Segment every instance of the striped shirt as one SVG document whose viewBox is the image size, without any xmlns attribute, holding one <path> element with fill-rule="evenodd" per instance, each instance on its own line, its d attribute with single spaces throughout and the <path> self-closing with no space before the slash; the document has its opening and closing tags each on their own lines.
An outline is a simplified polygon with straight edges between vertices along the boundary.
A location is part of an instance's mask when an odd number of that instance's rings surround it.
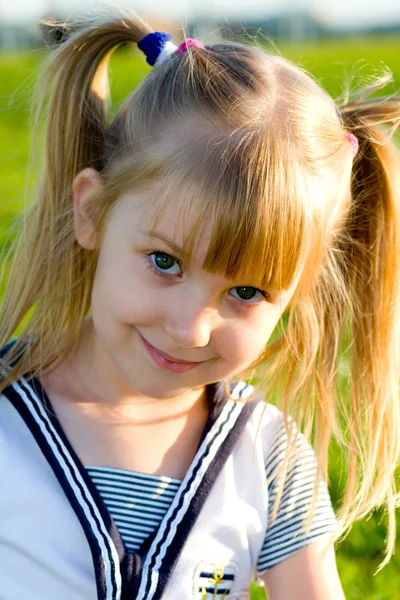
<svg viewBox="0 0 400 600">
<path fill-rule="evenodd" d="M 314 516 L 309 534 L 305 532 L 306 517 L 312 500 L 316 473 L 316 461 L 314 451 L 299 433 L 296 446 L 299 453 L 288 470 L 276 519 L 269 522 L 266 534 L 256 567 L 258 573 L 262 574 L 272 567 L 322 535 L 332 532 L 337 524 L 327 489 L 323 481 L 320 482 Z M 150 475 L 118 469 L 90 466 L 87 470 L 115 522 L 127 550 L 136 553 L 149 536 L 154 533 L 168 509 L 181 483 L 179 479 L 156 475 Z M 283 425 L 272 446 L 266 465 L 266 478 L 270 477 L 281 463 L 287 446 L 287 436 Z M 271 515 L 279 484 L 279 475 L 269 483 L 269 510 Z"/>
</svg>

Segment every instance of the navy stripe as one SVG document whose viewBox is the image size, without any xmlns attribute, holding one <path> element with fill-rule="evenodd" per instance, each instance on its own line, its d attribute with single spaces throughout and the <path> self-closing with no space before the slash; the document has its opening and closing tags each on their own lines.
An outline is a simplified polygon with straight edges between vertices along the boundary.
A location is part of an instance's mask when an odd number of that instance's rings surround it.
<svg viewBox="0 0 400 600">
<path fill-rule="evenodd" d="M 75 494 L 66 480 L 65 475 L 41 431 L 29 409 L 21 397 L 15 389 L 7 388 L 1 392 L 8 398 L 24 420 L 40 448 L 53 470 L 56 476 L 75 512 L 86 534 L 92 554 L 95 568 L 98 599 L 105 599 L 107 594 L 105 580 L 104 568 L 98 539 L 94 535 L 92 529 L 88 524 L 87 519 Z M 57 447 L 61 453 L 58 441 L 54 440 Z M 73 474 L 72 474 L 77 486 L 80 487 Z M 47 430 L 49 424 L 45 423 Z"/>
<path fill-rule="evenodd" d="M 205 473 L 197 492 L 192 499 L 186 511 L 181 520 L 176 526 L 176 533 L 173 542 L 163 560 L 159 573 L 159 583 L 156 592 L 153 597 L 153 600 L 160 600 L 164 590 L 173 571 L 183 548 L 185 542 L 210 492 L 215 481 L 241 435 L 255 407 L 258 402 L 250 402 L 244 405 L 232 426 L 230 431 L 221 445 L 212 463 Z M 221 431 L 223 424 L 221 424 L 216 435 L 207 447 L 206 454 L 210 451 L 212 442 L 214 443 Z M 224 422 L 229 422 L 229 418 L 232 413 L 233 406 Z M 183 492 L 180 499 L 180 506 L 182 505 L 183 499 Z M 154 556 L 152 563 L 154 565 Z M 203 454 L 203 461 L 205 457 Z"/>
<path fill-rule="evenodd" d="M 283 560 L 301 548 L 309 544 L 319 536 L 332 532 L 337 524 L 336 519 L 325 483 L 321 479 L 319 483 L 312 523 L 308 534 L 305 529 L 308 511 L 312 503 L 317 472 L 317 463 L 314 451 L 302 433 L 298 433 L 289 463 L 276 520 L 269 523 L 264 543 L 257 562 L 257 572 L 262 573 Z M 277 433 L 271 448 L 271 452 L 266 463 L 266 474 L 269 479 L 283 461 L 290 442 L 283 423 Z M 280 482 L 279 472 L 269 484 L 269 507 L 271 511 L 275 500 Z M 291 421 L 292 432 L 296 432 L 296 425 Z"/>
<path fill-rule="evenodd" d="M 268 553 L 263 556 L 263 560 L 259 560 L 259 564 L 257 566 L 257 572 L 261 574 L 288 557 L 317 539 L 323 535 L 331 534 L 334 528 L 324 528 L 322 527 L 317 529 L 315 533 L 303 538 L 296 543 L 292 541 L 289 550 L 285 549 L 280 551 L 275 548 L 273 552 Z M 271 556 L 272 554 L 272 558 L 268 558 Z"/>
<path fill-rule="evenodd" d="M 161 522 L 175 497 L 181 481 L 175 479 L 153 475 L 151 481 L 144 480 L 137 472 L 124 472 L 124 483 L 122 489 L 118 484 L 117 478 L 119 474 L 119 470 L 113 470 L 113 477 L 100 477 L 106 469 L 102 467 L 87 467 L 87 471 L 91 476 L 114 519 L 126 547 L 131 553 L 139 552 L 141 546 L 150 535 L 154 533 Z"/>
<path fill-rule="evenodd" d="M 200 592 L 202 592 L 204 590 L 208 593 L 213 594 L 216 596 L 221 595 L 225 593 L 229 593 L 230 590 L 229 589 L 219 588 L 216 590 L 215 591 L 215 587 L 206 587 L 200 586 L 198 590 Z"/>
<path fill-rule="evenodd" d="M 190 478 L 187 482 L 185 489 L 180 490 L 180 496 L 179 501 L 173 512 L 169 517 L 169 522 L 173 521 L 181 508 L 184 501 L 184 494 L 186 490 L 190 489 L 191 486 L 206 459 L 211 451 L 213 445 L 221 433 L 224 427 L 229 420 L 236 407 L 233 404 L 225 419 L 219 426 L 213 437 L 208 444 L 201 458 L 194 469 Z M 159 552 L 161 546 L 166 540 L 168 532 L 166 527 L 164 537 L 159 542 L 153 557 L 153 561 Z"/>
<path fill-rule="evenodd" d="M 52 431 L 49 422 L 53 426 L 62 441 L 70 453 L 72 459 L 91 493 L 90 486 L 94 487 L 87 476 L 83 467 L 79 468 L 79 461 L 70 446 L 67 439 L 61 434 L 57 425 L 56 418 L 50 404 L 46 401 L 48 397 L 38 394 L 38 388 L 44 392 L 39 383 L 32 379 L 27 383 L 20 380 L 2 392 L 11 402 L 23 419 L 31 432 L 63 489 L 81 524 L 87 538 L 92 555 L 96 578 L 97 593 L 99 600 L 107 598 L 107 591 L 104 567 L 99 541 L 94 533 L 80 502 L 59 462 L 34 416 L 36 414 L 58 451 L 65 461 L 71 478 L 84 499 L 91 517 L 97 525 L 100 533 L 101 528 L 93 507 L 68 460 L 59 441 Z M 114 561 L 106 539 L 102 536 L 107 548 L 111 570 L 112 596 L 117 599 L 117 593 Z M 15 387 L 18 384 L 31 402 L 31 408 L 27 405 Z M 48 422 L 40 412 L 37 403 L 41 403 L 48 419 Z M 92 499 L 101 513 L 101 508 L 93 497 Z M 111 527 L 107 527 L 111 534 Z M 108 513 L 104 506 L 106 514 Z"/>
<path fill-rule="evenodd" d="M 116 500 L 120 498 L 126 498 L 127 502 L 140 505 L 148 502 L 150 507 L 155 507 L 166 502 L 170 503 L 178 491 L 179 487 L 175 489 L 175 494 L 169 494 L 165 499 L 163 495 L 156 495 L 154 492 L 147 490 L 146 486 L 142 486 L 141 491 L 121 489 L 116 487 L 114 491 L 114 484 L 110 483 L 106 486 L 102 484 L 97 485 L 96 478 L 93 478 L 98 488 L 99 489 L 106 494 L 111 491 Z"/>
<path fill-rule="evenodd" d="M 215 441 L 221 434 L 223 427 L 227 423 L 235 408 L 234 403 L 224 420 L 218 427 L 214 435 L 206 447 L 202 456 L 198 463 L 194 469 L 190 478 L 186 483 L 185 487 L 180 489 L 178 493 L 180 494 L 178 503 L 174 510 L 168 517 L 165 530 L 164 535 L 159 541 L 157 545 L 149 565 L 149 575 L 153 569 L 155 561 L 160 551 L 162 545 L 166 540 L 168 533 L 168 524 L 175 519 L 178 512 L 182 507 L 185 492 L 190 488 L 199 470 L 201 470 L 203 463 L 208 456 Z M 145 599 L 149 592 L 151 581 L 149 576 L 145 592 Z M 162 588 L 166 586 L 167 576 L 162 584 Z M 191 527 L 193 526 L 195 519 L 193 515 Z M 159 597 L 156 593 L 154 600 Z M 176 537 L 174 543 L 174 548 L 176 543 Z M 176 562 L 178 557 L 176 557 Z"/>
<path fill-rule="evenodd" d="M 210 572 L 201 572 L 199 576 L 201 578 L 213 579 L 214 577 L 214 573 Z M 233 574 L 224 574 L 224 575 L 221 581 L 226 581 L 231 580 L 233 581 L 235 577 Z"/>
<path fill-rule="evenodd" d="M 140 513 L 144 513 L 151 516 L 156 516 L 160 515 L 161 519 L 165 514 L 168 508 L 168 507 L 161 510 L 153 507 L 145 508 L 137 502 L 136 508 L 140 509 Z M 106 498 L 105 500 L 107 505 L 111 508 L 111 512 L 122 516 L 126 514 L 130 514 L 131 511 L 125 508 L 121 508 L 120 504 L 114 502 Z"/>
<path fill-rule="evenodd" d="M 99 533 L 102 537 L 107 550 L 108 558 L 110 564 L 112 577 L 111 578 L 113 598 L 117 598 L 116 567 L 112 551 L 107 538 L 102 533 L 102 526 L 93 506 L 95 502 L 94 498 L 88 497 L 83 487 L 76 476 L 75 470 L 71 466 L 69 458 L 63 451 L 56 436 L 55 437 L 48 423 L 41 415 L 36 402 L 40 402 L 45 410 L 48 420 L 52 425 L 69 451 L 73 450 L 66 437 L 62 440 L 63 432 L 48 398 L 44 393 L 44 389 L 40 385 L 40 389 L 43 393 L 43 397 L 39 399 L 38 391 L 35 387 L 36 380 L 32 380 L 30 385 L 26 382 L 23 387 L 24 391 L 28 391 L 31 398 L 34 404 L 36 413 L 45 425 L 46 429 L 56 445 L 60 453 L 63 457 L 68 467 L 70 473 L 85 500 L 90 513 L 97 526 Z M 75 461 L 70 451 L 71 460 L 74 460 L 75 465 L 86 484 L 91 480 L 87 477 L 85 468 L 79 468 L 79 460 L 77 456 Z M 101 575 L 106 587 L 104 567 L 104 562 L 101 558 Z M 60 468 L 60 472 L 66 484 L 69 488 L 69 484 L 65 477 L 64 471 Z M 108 521 L 109 515 L 106 509 L 103 514 Z M 90 523 L 86 521 L 87 527 L 91 529 Z M 59 465 L 56 457 L 54 457 L 58 467 Z M 80 503 L 78 508 L 82 510 Z M 89 495 L 90 493 L 90 487 L 88 486 Z M 99 512 L 101 512 L 97 506 Z"/>
<path fill-rule="evenodd" d="M 297 493 L 296 488 L 292 488 L 292 490 L 286 490 L 285 497 L 284 501 L 281 501 L 279 508 L 279 512 L 281 516 L 286 516 L 294 511 L 299 508 L 303 508 L 311 504 L 314 490 L 314 485 L 312 484 L 305 489 L 301 489 L 301 493 Z M 317 497 L 317 503 L 324 497 L 324 491 L 321 487 L 319 490 L 319 494 Z M 271 500 L 271 505 L 275 500 L 274 496 Z M 327 492 L 326 493 L 326 498 L 330 499 Z M 295 506 L 293 503 L 295 498 L 296 499 Z"/>
<path fill-rule="evenodd" d="M 153 486 L 158 488 L 160 485 L 160 480 L 162 484 L 166 479 L 166 485 L 180 485 L 181 480 L 173 478 L 166 478 L 155 475 L 146 475 L 139 472 L 135 472 L 135 479 L 145 481 L 145 485 L 149 487 Z M 115 477 L 115 469 L 111 469 L 106 467 L 87 467 L 87 470 L 97 472 L 99 477 L 105 480 L 113 480 Z M 130 484 L 132 477 L 132 471 L 129 471 L 118 469 L 118 481 L 125 481 Z M 98 469 L 102 470 L 97 471 Z"/>
<path fill-rule="evenodd" d="M 285 534 L 287 535 L 293 532 L 301 533 L 305 533 L 305 522 L 306 524 L 305 516 L 308 510 L 304 510 L 296 520 L 289 519 L 282 523 L 282 521 L 277 528 L 272 526 L 268 532 L 265 545 L 267 546 L 284 535 Z M 324 508 L 316 512 L 316 513 L 312 522 L 312 528 L 319 522 L 336 522 L 336 520 L 332 509 L 329 504 L 326 508 L 330 509 L 330 513 Z"/>
<path fill-rule="evenodd" d="M 118 523 L 118 527 L 119 529 L 124 526 L 128 527 L 132 525 L 139 525 L 145 529 L 149 529 L 152 531 L 159 524 L 163 517 L 163 514 L 157 516 L 157 518 L 148 516 L 150 514 L 146 514 L 144 519 L 139 516 L 134 516 L 130 515 L 127 510 L 126 514 L 121 514 L 114 510 L 113 513 L 117 516 L 116 520 Z M 131 530 L 133 529 L 131 526 Z"/>
<path fill-rule="evenodd" d="M 96 482 L 97 486 L 105 490 L 112 486 L 114 493 L 118 493 L 124 497 L 137 497 L 136 495 L 142 493 L 145 488 L 146 492 L 146 497 L 152 497 L 158 500 L 158 498 L 162 499 L 162 497 L 167 496 L 174 497 L 178 489 L 180 484 L 173 487 L 174 488 L 169 488 L 162 489 L 161 484 L 156 490 L 143 481 L 141 484 L 133 483 L 130 485 L 126 484 L 120 485 L 115 481 L 111 480 L 105 481 L 100 479 L 90 471 L 87 471 Z"/>
<path fill-rule="evenodd" d="M 144 501 L 148 502 L 150 506 L 153 505 L 154 507 L 165 504 L 169 505 L 175 496 L 178 489 L 173 493 L 168 494 L 168 498 L 164 498 L 161 494 L 159 497 L 155 497 L 154 493 L 150 492 L 146 493 L 148 491 L 144 488 L 141 492 L 134 493 L 127 491 L 125 493 L 116 487 L 114 492 L 114 486 L 112 486 L 112 497 L 117 503 L 119 499 L 123 499 L 133 504 L 140 504 Z M 97 485 L 98 489 L 102 491 L 106 495 L 109 493 L 110 487 L 105 488 L 101 485 Z"/>
</svg>

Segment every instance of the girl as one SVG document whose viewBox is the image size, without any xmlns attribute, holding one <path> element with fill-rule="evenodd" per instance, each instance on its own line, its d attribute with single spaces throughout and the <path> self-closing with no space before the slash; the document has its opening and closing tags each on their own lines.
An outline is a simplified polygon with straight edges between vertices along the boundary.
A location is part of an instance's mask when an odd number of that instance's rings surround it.
<svg viewBox="0 0 400 600">
<path fill-rule="evenodd" d="M 270 600 L 339 600 L 343 597 L 332 546 L 335 533 L 383 502 L 390 513 L 389 555 L 394 547 L 395 470 L 400 446 L 395 326 L 398 321 L 399 226 L 398 152 L 377 126 L 400 122 L 400 100 L 359 98 L 340 108 L 310 77 L 286 60 L 239 44 L 204 45 L 193 39 L 175 47 L 167 34 L 153 33 L 144 25 L 125 18 L 79 32 L 56 53 L 46 73 L 39 101 L 39 117 L 49 91 L 45 168 L 38 198 L 19 241 L 1 314 L 0 342 L 3 346 L 19 329 L 17 339 L 4 347 L 0 407 L 1 480 L 0 573 L 2 600 L 177 599 L 248 599 L 251 580 L 258 575 L 265 583 Z M 113 49 L 125 42 L 137 43 L 154 69 L 108 122 L 107 62 Z M 325 485 L 328 448 L 332 432 L 348 453 L 347 491 L 336 523 Z M 345 331 L 351 331 L 349 404 L 337 391 L 339 345 Z M 261 400 L 274 389 L 279 409 Z M 285 332 L 268 346 L 269 338 L 280 322 Z M 240 378 L 257 377 L 257 392 Z M 318 462 L 306 439 L 314 439 Z"/>
</svg>

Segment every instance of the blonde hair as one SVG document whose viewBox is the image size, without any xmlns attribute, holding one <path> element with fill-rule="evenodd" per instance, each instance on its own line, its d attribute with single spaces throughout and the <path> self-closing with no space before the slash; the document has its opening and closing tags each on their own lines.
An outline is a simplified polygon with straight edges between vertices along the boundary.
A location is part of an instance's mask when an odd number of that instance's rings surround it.
<svg viewBox="0 0 400 600">
<path fill-rule="evenodd" d="M 104 191 L 99 195 L 96 218 L 102 232 L 113 204 L 123 192 L 151 179 L 162 178 L 166 198 L 179 185 L 185 190 L 182 212 L 191 206 L 197 211 L 199 228 L 205 219 L 213 219 L 213 234 L 203 268 L 231 276 L 251 274 L 253 283 L 284 290 L 294 281 L 300 265 L 304 265 L 282 337 L 268 347 L 254 368 L 258 377 L 264 376 L 268 399 L 274 391 L 283 414 L 291 414 L 307 437 L 313 437 L 319 465 L 317 473 L 327 479 L 328 449 L 333 434 L 348 456 L 348 481 L 338 519 L 343 530 L 378 505 L 386 504 L 389 512 L 388 558 L 394 549 L 396 492 L 394 475 L 400 452 L 400 425 L 398 383 L 399 262 L 399 154 L 380 125 L 398 126 L 400 115 L 400 98 L 367 98 L 385 79 L 337 109 L 333 101 L 308 74 L 284 59 L 240 44 L 217 44 L 175 55 L 152 71 L 126 101 L 109 124 L 107 64 L 112 51 L 123 42 L 138 43 L 151 29 L 131 19 L 120 19 L 92 27 L 75 35 L 56 52 L 45 72 L 38 96 L 38 122 L 48 94 L 45 168 L 37 199 L 18 241 L 0 320 L 0 345 L 4 345 L 26 318 L 26 326 L 4 358 L 5 365 L 14 365 L 0 389 L 25 373 L 39 374 L 63 360 L 76 346 L 84 317 L 88 314 L 98 252 L 79 247 L 74 235 L 72 208 L 72 181 L 84 167 L 95 167 L 103 177 Z M 339 395 L 339 349 L 347 335 L 350 366 L 348 397 Z M 345 131 L 356 134 L 360 147 L 355 160 Z"/>
</svg>

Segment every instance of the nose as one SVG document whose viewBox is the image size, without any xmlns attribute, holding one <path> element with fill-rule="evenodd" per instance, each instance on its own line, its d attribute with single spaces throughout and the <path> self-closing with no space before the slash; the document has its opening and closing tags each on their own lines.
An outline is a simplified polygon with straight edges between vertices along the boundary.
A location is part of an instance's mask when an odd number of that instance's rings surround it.
<svg viewBox="0 0 400 600">
<path fill-rule="evenodd" d="M 179 305 L 175 305 L 170 312 L 165 323 L 165 332 L 180 346 L 186 348 L 205 347 L 209 344 L 211 336 L 215 323 L 216 310 L 213 308 L 202 303 L 196 303 L 187 298 Z"/>
</svg>

